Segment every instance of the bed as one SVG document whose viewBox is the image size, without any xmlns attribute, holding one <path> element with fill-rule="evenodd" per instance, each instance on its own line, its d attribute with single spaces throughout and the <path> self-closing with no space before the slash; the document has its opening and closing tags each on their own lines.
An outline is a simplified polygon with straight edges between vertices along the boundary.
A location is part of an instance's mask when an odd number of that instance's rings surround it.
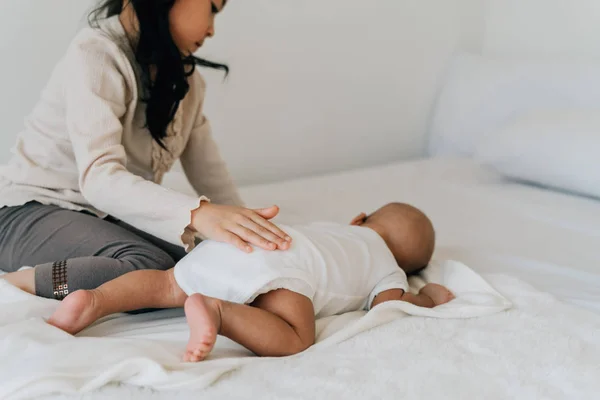
<svg viewBox="0 0 600 400">
<path fill-rule="evenodd" d="M 347 223 L 360 212 L 370 212 L 390 201 L 413 203 L 430 215 L 437 232 L 437 245 L 432 264 L 410 283 L 413 289 L 427 281 L 444 283 L 458 296 L 455 301 L 428 312 L 397 301 L 377 307 L 371 313 L 356 312 L 317 321 L 317 344 L 303 354 L 281 359 L 258 359 L 238 345 L 220 337 L 210 360 L 194 365 L 179 362 L 189 334 L 181 310 L 106 317 L 74 338 L 44 323 L 58 302 L 29 296 L 0 280 L 0 398 L 71 398 L 84 394 L 86 398 L 170 399 L 175 398 L 346 398 L 350 399 L 447 398 L 546 398 L 550 399 L 591 398 L 600 393 L 600 225 L 600 168 L 597 155 L 600 144 L 600 77 L 595 63 L 550 64 L 486 59 L 480 56 L 467 55 L 456 58 L 445 75 L 429 128 L 428 157 L 343 172 L 241 188 L 248 207 L 262 207 L 277 203 L 282 210 L 276 222 L 293 224 L 323 220 Z M 165 184 L 180 191 L 189 191 L 182 174 L 169 174 Z"/>
<path fill-rule="evenodd" d="M 282 209 L 281 219 L 295 223 L 322 219 L 345 223 L 362 211 L 369 212 L 389 201 L 401 201 L 418 205 L 432 218 L 437 232 L 436 258 L 457 258 L 481 273 L 505 273 L 519 278 L 565 302 L 600 313 L 600 254 L 595 250 L 600 243 L 600 201 L 566 194 L 512 181 L 468 159 L 440 157 L 396 164 L 284 183 L 245 188 L 243 194 L 249 203 L 258 206 L 273 203 L 280 205 Z"/>
<path fill-rule="evenodd" d="M 327 219 L 344 223 L 361 211 L 369 212 L 389 201 L 405 201 L 421 207 L 433 220 L 438 234 L 435 260 L 457 260 L 465 264 L 513 304 L 511 309 L 487 317 L 466 319 L 402 318 L 395 309 L 378 315 L 385 321 L 371 322 L 363 315 L 349 315 L 320 327 L 321 335 L 329 336 L 328 330 L 346 333 L 351 322 L 366 325 L 351 333 L 304 355 L 278 360 L 256 360 L 245 350 L 224 339 L 219 340 L 214 361 L 199 368 L 177 365 L 174 359 L 180 355 L 188 335 L 181 310 L 168 310 L 149 314 L 112 316 L 82 333 L 79 341 L 86 340 L 85 355 L 68 354 L 68 348 L 77 353 L 82 345 L 54 332 L 39 338 L 35 332 L 55 306 L 55 301 L 18 296 L 6 286 L 0 286 L 0 321 L 11 307 L 25 309 L 29 314 L 16 323 L 21 330 L 7 331 L 3 325 L 4 345 L 19 343 L 19 351 L 44 358 L 55 354 L 50 348 L 59 345 L 65 358 L 89 360 L 73 369 L 51 371 L 28 360 L 5 367 L 4 374 L 25 378 L 40 373 L 41 378 L 12 392 L 13 399 L 34 394 L 54 398 L 70 398 L 78 393 L 86 393 L 86 398 L 376 398 L 473 397 L 498 398 L 574 398 L 599 392 L 600 354 L 600 256 L 596 250 L 600 244 L 600 201 L 556 192 L 512 181 L 468 158 L 438 157 L 280 183 L 245 187 L 242 192 L 250 206 L 276 203 L 283 209 L 277 220 L 288 224 Z M 198 387 L 182 386 L 171 381 L 173 374 Z M 426 348 L 436 348 L 437 359 L 429 356 Z M 143 385 L 155 381 L 154 389 Z M 153 354 L 150 361 L 143 354 Z"/>
</svg>

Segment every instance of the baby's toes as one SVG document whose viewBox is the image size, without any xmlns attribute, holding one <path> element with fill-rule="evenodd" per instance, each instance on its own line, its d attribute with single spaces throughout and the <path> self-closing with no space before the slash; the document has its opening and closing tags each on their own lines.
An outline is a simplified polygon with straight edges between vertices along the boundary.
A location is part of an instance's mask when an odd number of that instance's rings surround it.
<svg viewBox="0 0 600 400">
<path fill-rule="evenodd" d="M 207 353 L 207 352 L 201 349 L 198 349 L 194 351 L 193 355 L 196 361 L 200 361 L 204 359 L 206 357 Z"/>
<path fill-rule="evenodd" d="M 455 297 L 453 293 L 450 290 L 446 289 L 445 298 L 446 296 L 446 301 L 448 302 L 455 299 Z"/>
</svg>

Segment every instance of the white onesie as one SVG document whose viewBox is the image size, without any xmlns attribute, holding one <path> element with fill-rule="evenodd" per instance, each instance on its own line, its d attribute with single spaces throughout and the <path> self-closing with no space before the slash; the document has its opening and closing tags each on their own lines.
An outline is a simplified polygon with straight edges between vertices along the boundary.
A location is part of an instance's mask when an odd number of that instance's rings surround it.
<svg viewBox="0 0 600 400">
<path fill-rule="evenodd" d="M 196 293 L 241 304 L 251 303 L 258 295 L 281 288 L 300 293 L 313 301 L 316 318 L 320 318 L 347 312 L 368 309 L 376 295 L 388 289 L 409 289 L 406 274 L 397 264 L 393 255 L 382 238 L 370 228 L 329 223 L 315 223 L 308 226 L 280 227 L 293 238 L 291 249 L 284 251 L 267 251 L 254 247 L 252 254 L 245 253 L 231 245 L 212 241 L 204 241 L 175 266 L 175 277 L 180 287 L 189 295 Z"/>
</svg>

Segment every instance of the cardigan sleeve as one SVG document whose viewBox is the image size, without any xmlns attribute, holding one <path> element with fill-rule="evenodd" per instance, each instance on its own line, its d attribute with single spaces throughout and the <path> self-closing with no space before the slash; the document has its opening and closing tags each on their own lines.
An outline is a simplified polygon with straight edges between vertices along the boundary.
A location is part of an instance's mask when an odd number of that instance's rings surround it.
<svg viewBox="0 0 600 400">
<path fill-rule="evenodd" d="M 214 203 L 221 204 L 243 206 L 243 202 L 232 179 L 225 163 L 221 156 L 219 149 L 212 136 L 210 125 L 208 121 L 200 111 L 186 147 L 181 157 L 182 166 L 187 177 L 191 185 L 198 195 L 204 195 L 210 198 Z"/>
<path fill-rule="evenodd" d="M 65 59 L 67 75 L 64 91 L 66 108 L 67 129 L 77 163 L 80 191 L 88 202 L 96 208 L 159 238 L 175 244 L 193 247 L 193 235 L 190 235 L 191 211 L 199 206 L 201 199 L 170 190 L 134 174 L 126 170 L 127 158 L 122 142 L 123 128 L 121 119 L 125 115 L 129 96 L 125 78 L 128 62 L 114 43 L 97 37 L 74 43 L 69 50 Z"/>
</svg>

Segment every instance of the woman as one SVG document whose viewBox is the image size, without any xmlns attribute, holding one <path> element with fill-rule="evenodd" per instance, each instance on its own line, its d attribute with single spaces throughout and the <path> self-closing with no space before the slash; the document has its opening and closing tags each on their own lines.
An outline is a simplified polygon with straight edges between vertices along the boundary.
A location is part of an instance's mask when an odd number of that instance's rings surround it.
<svg viewBox="0 0 600 400">
<path fill-rule="evenodd" d="M 77 289 L 91 289 L 132 270 L 147 269 L 169 269 L 193 247 L 196 239 L 210 239 L 230 243 L 247 252 L 252 251 L 251 244 L 270 250 L 289 248 L 290 238 L 268 220 L 278 213 L 277 207 L 253 211 L 244 208 L 211 135 L 209 124 L 201 112 L 205 86 L 201 76 L 194 71 L 196 65 L 227 71 L 227 67 L 192 56 L 214 32 L 214 18 L 225 6 L 226 0 L 103 0 L 92 16 L 92 26 L 79 33 L 54 71 L 40 101 L 27 121 L 25 130 L 19 135 L 12 160 L 0 173 L 0 268 L 10 273 L 2 278 L 26 291 L 43 297 L 61 299 Z M 188 196 L 159 186 L 163 176 L 177 159 L 181 160 L 185 172 L 198 197 Z"/>
</svg>

